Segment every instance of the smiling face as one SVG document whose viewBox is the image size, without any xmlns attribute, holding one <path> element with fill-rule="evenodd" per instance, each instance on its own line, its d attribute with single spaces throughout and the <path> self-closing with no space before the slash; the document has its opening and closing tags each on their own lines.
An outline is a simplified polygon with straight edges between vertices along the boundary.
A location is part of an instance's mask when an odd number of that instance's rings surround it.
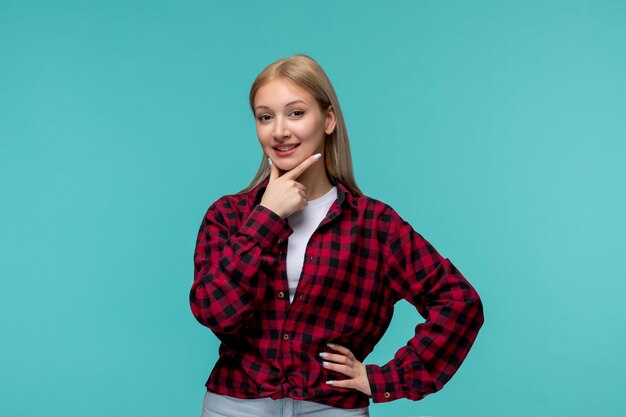
<svg viewBox="0 0 626 417">
<path fill-rule="evenodd" d="M 297 166 L 308 157 L 317 153 L 324 153 L 324 144 L 326 136 L 332 133 L 336 124 L 334 111 L 330 108 L 323 112 L 315 99 L 309 92 L 290 81 L 285 79 L 278 78 L 270 81 L 258 89 L 254 101 L 254 107 L 257 135 L 264 152 L 281 171 L 289 171 Z"/>
</svg>

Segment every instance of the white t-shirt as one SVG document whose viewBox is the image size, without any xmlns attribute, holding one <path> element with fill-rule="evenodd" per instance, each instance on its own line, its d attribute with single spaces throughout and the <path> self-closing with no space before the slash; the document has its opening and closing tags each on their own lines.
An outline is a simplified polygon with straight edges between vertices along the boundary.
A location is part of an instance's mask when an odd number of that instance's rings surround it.
<svg viewBox="0 0 626 417">
<path fill-rule="evenodd" d="M 299 281 L 303 266 L 305 253 L 308 242 L 311 236 L 324 218 L 333 202 L 337 199 L 337 189 L 334 185 L 331 190 L 323 196 L 317 199 L 308 201 L 308 205 L 303 209 L 294 213 L 287 217 L 287 221 L 293 231 L 288 240 L 286 263 L 287 276 L 288 280 L 290 301 L 293 301 L 296 289 Z"/>
</svg>

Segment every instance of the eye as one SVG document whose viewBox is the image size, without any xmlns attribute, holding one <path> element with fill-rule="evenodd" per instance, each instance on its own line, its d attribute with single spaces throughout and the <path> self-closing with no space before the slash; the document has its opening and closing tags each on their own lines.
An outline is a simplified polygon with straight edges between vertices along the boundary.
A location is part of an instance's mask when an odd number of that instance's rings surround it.
<svg viewBox="0 0 626 417">
<path fill-rule="evenodd" d="M 256 117 L 259 122 L 264 122 L 268 121 L 271 117 L 271 116 L 267 114 L 263 114 Z"/>
<path fill-rule="evenodd" d="M 305 112 L 301 110 L 295 110 L 291 112 L 291 115 L 297 118 L 301 117 L 303 116 Z"/>
</svg>

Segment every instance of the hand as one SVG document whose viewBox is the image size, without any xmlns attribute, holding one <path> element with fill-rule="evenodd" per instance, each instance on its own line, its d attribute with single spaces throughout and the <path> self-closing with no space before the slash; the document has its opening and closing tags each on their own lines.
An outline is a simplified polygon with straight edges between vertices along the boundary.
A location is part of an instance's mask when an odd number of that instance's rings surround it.
<svg viewBox="0 0 626 417">
<path fill-rule="evenodd" d="M 333 387 L 349 388 L 360 391 L 371 397 L 371 390 L 367 376 L 365 365 L 357 360 L 349 349 L 338 345 L 328 344 L 328 347 L 339 353 L 331 353 L 323 352 L 319 354 L 324 359 L 323 366 L 327 369 L 335 371 L 345 375 L 351 379 L 337 380 L 332 380 L 326 382 Z"/>
<path fill-rule="evenodd" d="M 306 198 L 306 187 L 296 180 L 303 172 L 320 159 L 321 154 L 315 154 L 305 160 L 296 167 L 281 176 L 277 167 L 270 161 L 271 170 L 268 184 L 260 203 L 263 206 L 271 210 L 283 218 L 287 217 L 291 214 L 302 209 L 307 206 L 308 202 Z"/>
</svg>

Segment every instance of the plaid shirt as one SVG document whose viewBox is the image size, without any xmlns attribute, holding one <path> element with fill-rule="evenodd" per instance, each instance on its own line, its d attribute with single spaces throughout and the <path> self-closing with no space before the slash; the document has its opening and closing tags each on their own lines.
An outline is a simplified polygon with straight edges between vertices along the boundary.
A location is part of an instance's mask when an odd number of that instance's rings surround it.
<svg viewBox="0 0 626 417">
<path fill-rule="evenodd" d="M 391 320 L 395 303 L 401 299 L 409 300 L 426 320 L 416 326 L 414 336 L 384 366 L 366 365 L 373 401 L 382 402 L 402 398 L 417 400 L 440 389 L 454 374 L 466 356 L 483 322 L 482 304 L 476 291 L 448 259 L 444 258 L 388 205 L 371 198 L 352 195 L 342 183 L 337 182 L 338 197 L 308 242 L 303 268 L 294 301 L 290 304 L 286 267 L 287 240 L 292 231 L 286 220 L 259 204 L 267 183 L 267 179 L 251 192 L 223 197 L 209 207 L 199 230 L 194 258 L 195 276 L 190 295 L 191 309 L 198 321 L 212 330 L 221 342 L 218 360 L 206 384 L 210 391 L 239 398 L 284 397 L 317 402 L 343 408 L 359 408 L 368 406 L 369 398 L 361 392 L 327 385 L 326 380 L 347 378 L 323 367 L 319 352 L 328 351 L 326 343 L 335 343 L 349 348 L 358 360 L 363 361 L 383 335 Z"/>
</svg>

